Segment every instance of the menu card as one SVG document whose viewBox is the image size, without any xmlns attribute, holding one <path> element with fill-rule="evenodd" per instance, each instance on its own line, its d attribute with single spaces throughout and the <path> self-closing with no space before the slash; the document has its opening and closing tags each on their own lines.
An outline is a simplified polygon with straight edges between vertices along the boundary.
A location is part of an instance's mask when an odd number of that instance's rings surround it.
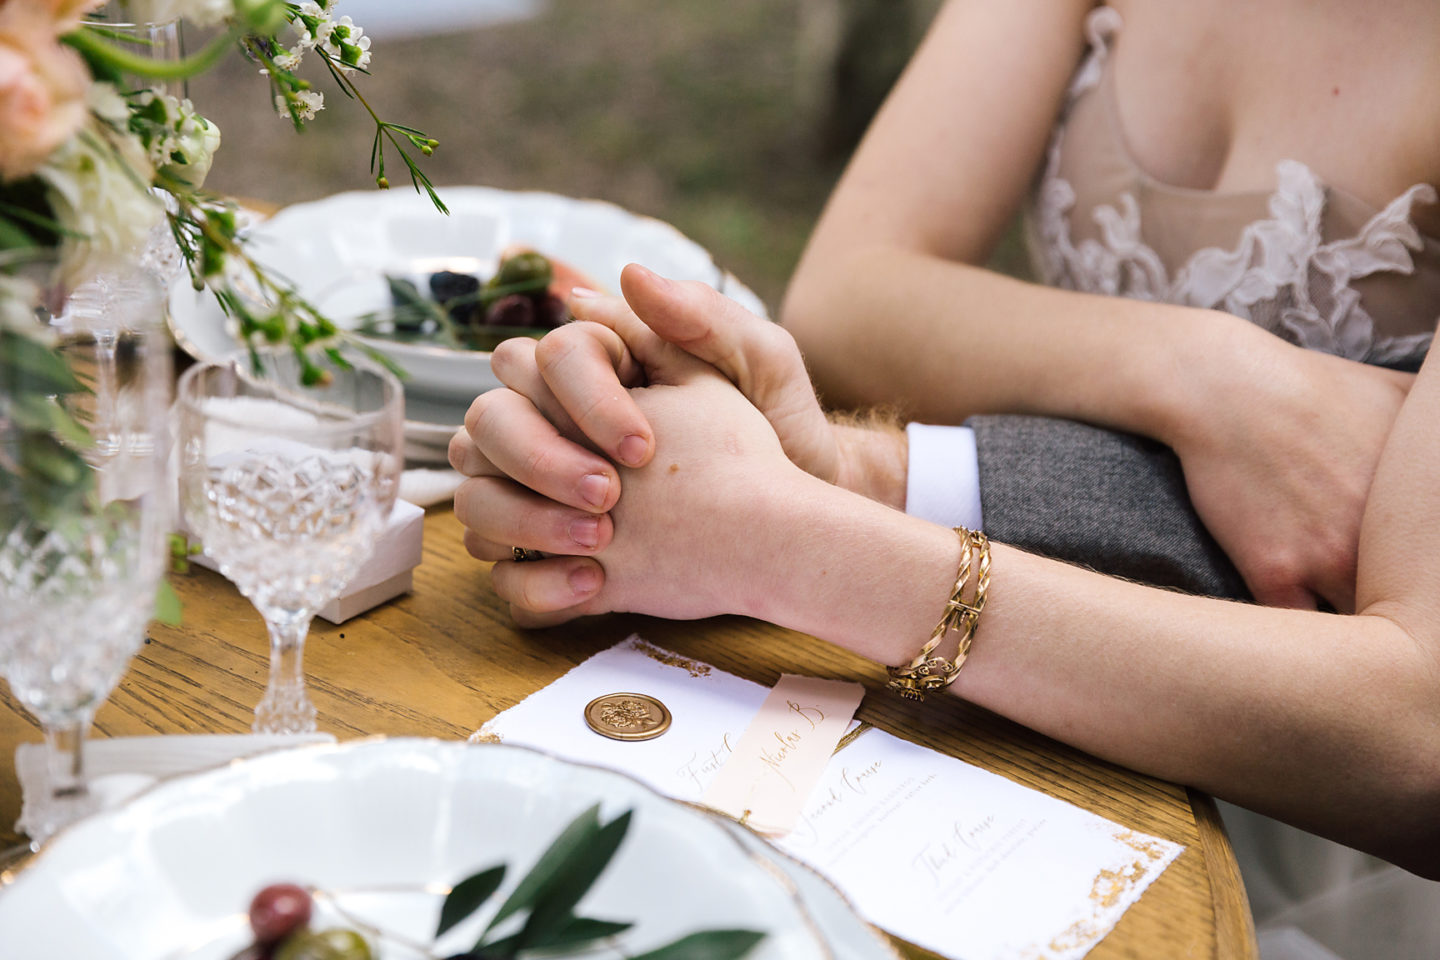
<svg viewBox="0 0 1440 960">
<path fill-rule="evenodd" d="M 1068 960 L 1086 955 L 1184 848 L 1178 844 L 1138 832 L 974 766 L 871 728 L 835 751 L 793 830 L 771 841 L 831 880 L 866 919 L 889 932 L 945 956 L 970 960 Z M 572 760 L 620 769 L 675 799 L 700 802 L 713 778 L 734 753 L 769 691 L 764 687 L 632 637 L 582 663 L 560 679 L 485 724 L 471 739 L 532 746 Z M 608 740 L 589 729 L 582 713 L 592 699 L 622 691 L 646 694 L 663 702 L 673 717 L 669 729 L 653 740 Z"/>
</svg>

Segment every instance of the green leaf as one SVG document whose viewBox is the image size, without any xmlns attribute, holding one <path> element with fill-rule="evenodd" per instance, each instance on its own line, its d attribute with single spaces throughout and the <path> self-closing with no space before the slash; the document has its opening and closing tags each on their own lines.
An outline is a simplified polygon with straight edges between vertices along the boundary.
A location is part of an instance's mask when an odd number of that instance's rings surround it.
<svg viewBox="0 0 1440 960">
<path fill-rule="evenodd" d="M 360 344 L 359 347 L 366 356 L 386 369 L 402 381 L 409 379 L 409 373 L 390 357 L 381 351 L 367 344 Z"/>
<path fill-rule="evenodd" d="M 439 937 L 477 910 L 498 888 L 503 880 L 506 868 L 502 864 L 470 876 L 453 886 L 443 903 L 435 936 Z"/>
<path fill-rule="evenodd" d="M 30 235 L 7 219 L 0 219 L 0 250 L 24 249 L 33 247 L 37 245 Z"/>
<path fill-rule="evenodd" d="M 91 472 L 87 463 L 80 455 L 48 434 L 30 432 L 21 435 L 20 442 L 21 473 L 30 473 L 35 478 L 43 478 L 55 486 L 65 489 L 78 488 L 86 484 L 91 477 Z"/>
<path fill-rule="evenodd" d="M 90 432 L 51 396 L 22 392 L 12 398 L 11 413 L 15 421 L 26 430 L 51 433 L 65 445 L 79 449 L 87 449 L 94 443 Z"/>
<path fill-rule="evenodd" d="M 470 957 L 476 960 L 512 960 L 519 951 L 522 935 L 519 931 L 509 936 L 488 943 L 478 944 L 467 954 L 461 955 Z"/>
<path fill-rule="evenodd" d="M 579 917 L 571 917 L 569 922 L 557 930 L 548 940 L 546 944 L 547 948 L 555 949 L 576 947 L 599 940 L 616 936 L 632 928 L 634 924 L 630 922 L 610 921 Z"/>
<path fill-rule="evenodd" d="M 627 811 L 604 826 L 584 842 L 576 847 L 556 872 L 555 878 L 536 894 L 534 906 L 522 932 L 523 949 L 542 948 L 551 946 L 551 938 L 564 929 L 576 906 L 610 863 L 624 838 L 632 817 L 632 811 Z"/>
<path fill-rule="evenodd" d="M 62 356 L 42 343 L 9 331 L 0 331 L 0 381 L 18 385 L 20 392 L 47 394 L 66 394 L 84 391 L 84 386 L 75 377 Z"/>
<path fill-rule="evenodd" d="M 512 892 L 485 930 L 486 934 L 510 916 L 533 907 L 539 897 L 577 850 L 583 849 L 601 830 L 599 815 L 600 804 L 597 803 L 576 817 L 554 841 Z"/>
<path fill-rule="evenodd" d="M 762 932 L 739 929 L 719 929 L 698 932 L 681 938 L 669 944 L 630 959 L 635 960 L 738 960 L 750 952 L 766 935 Z"/>
<path fill-rule="evenodd" d="M 182 622 L 183 607 L 178 595 L 168 580 L 162 578 L 158 585 L 153 615 L 153 619 L 170 626 L 180 626 Z"/>
</svg>

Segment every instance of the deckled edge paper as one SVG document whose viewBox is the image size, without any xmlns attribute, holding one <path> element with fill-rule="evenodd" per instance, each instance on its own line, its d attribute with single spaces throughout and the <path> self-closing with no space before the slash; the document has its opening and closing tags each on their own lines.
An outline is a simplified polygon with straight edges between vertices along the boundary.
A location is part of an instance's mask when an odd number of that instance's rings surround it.
<svg viewBox="0 0 1440 960">
<path fill-rule="evenodd" d="M 834 754 L 797 824 L 777 845 L 828 878 L 869 922 L 936 953 L 966 960 L 1078 960 L 1105 937 L 1124 913 L 1183 850 L 1183 845 L 1139 832 L 965 762 L 873 729 Z M 483 726 L 472 738 L 532 746 L 567 759 L 619 769 L 678 799 L 697 801 L 721 769 L 768 694 L 767 688 L 632 637 L 596 655 Z M 585 727 L 582 710 L 592 698 L 623 689 L 657 696 L 673 713 L 671 730 L 654 740 L 627 743 L 600 738 Z"/>
</svg>

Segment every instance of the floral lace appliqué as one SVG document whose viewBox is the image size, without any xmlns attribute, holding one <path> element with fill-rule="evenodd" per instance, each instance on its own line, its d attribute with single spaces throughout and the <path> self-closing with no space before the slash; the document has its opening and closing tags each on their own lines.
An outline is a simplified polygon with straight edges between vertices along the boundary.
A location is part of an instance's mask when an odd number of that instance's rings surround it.
<svg viewBox="0 0 1440 960">
<path fill-rule="evenodd" d="M 1415 203 L 1436 203 L 1437 191 L 1426 183 L 1412 187 L 1369 220 L 1356 236 L 1326 243 L 1321 237 L 1326 194 L 1323 184 L 1304 163 L 1288 159 L 1276 165 L 1277 186 L 1268 203 L 1269 218 L 1248 224 L 1232 250 L 1210 247 L 1195 251 L 1171 277 L 1159 255 L 1144 240 L 1140 203 L 1133 192 L 1122 192 L 1113 204 L 1098 205 L 1090 212 L 1101 234 L 1074 244 L 1069 226 L 1077 194 L 1059 173 L 1064 126 L 1063 118 L 1050 142 L 1046 166 L 1033 206 L 1043 278 L 1048 284 L 1088 292 L 1223 310 L 1248 319 L 1301 346 L 1353 359 L 1379 363 L 1407 362 L 1425 354 L 1433 335 L 1428 333 L 1391 337 L 1376 336 L 1374 323 L 1350 282 L 1377 272 L 1414 273 L 1413 253 L 1422 249 L 1424 240 L 1410 217 Z M 1070 102 L 1098 84 L 1111 38 L 1120 26 L 1119 14 L 1106 6 L 1094 11 L 1085 25 L 1092 50 L 1071 82 Z"/>
</svg>

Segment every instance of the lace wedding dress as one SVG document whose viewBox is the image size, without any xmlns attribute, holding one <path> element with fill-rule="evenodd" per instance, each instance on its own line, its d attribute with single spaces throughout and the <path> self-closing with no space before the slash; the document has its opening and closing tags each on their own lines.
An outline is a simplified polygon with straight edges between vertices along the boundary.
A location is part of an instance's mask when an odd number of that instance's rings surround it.
<svg viewBox="0 0 1440 960">
<path fill-rule="evenodd" d="M 1438 201 L 1435 186 L 1418 183 L 1379 210 L 1322 182 L 1303 162 L 1279 162 L 1274 190 L 1226 193 L 1170 186 L 1147 175 L 1129 151 L 1116 105 L 1109 53 L 1122 24 L 1117 11 L 1102 6 L 1091 13 L 1086 28 L 1091 50 L 1075 75 L 1027 213 L 1027 232 L 1033 259 L 1047 283 L 1068 289 L 1224 310 L 1248 319 L 1298 345 L 1357 360 L 1416 370 L 1429 347 L 1440 315 L 1440 241 L 1423 235 L 1410 219 L 1413 207 Z M 1382 861 L 1237 807 L 1221 804 L 1249 894 L 1264 960 L 1416 960 L 1440 957 L 1440 887 Z"/>
</svg>

